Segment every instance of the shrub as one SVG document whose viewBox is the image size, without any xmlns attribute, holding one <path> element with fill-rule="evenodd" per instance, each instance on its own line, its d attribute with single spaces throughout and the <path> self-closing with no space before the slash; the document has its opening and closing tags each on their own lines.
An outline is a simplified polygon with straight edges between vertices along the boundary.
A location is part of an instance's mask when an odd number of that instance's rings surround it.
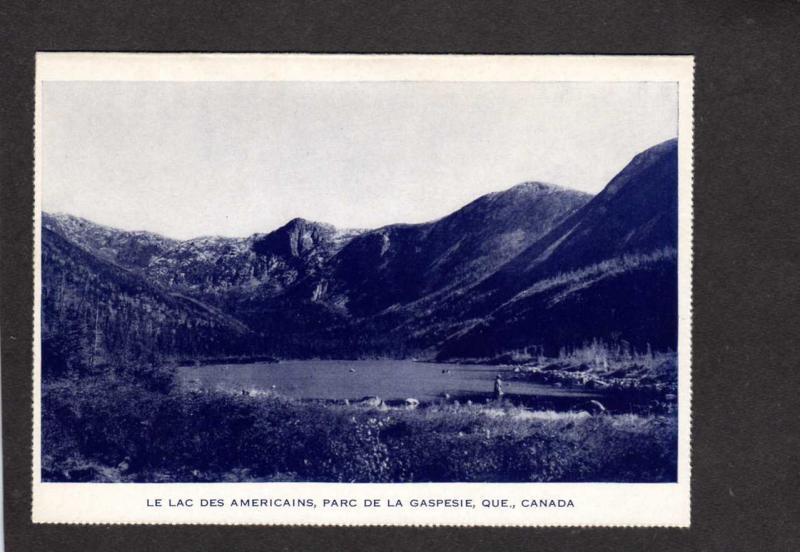
<svg viewBox="0 0 800 552">
<path fill-rule="evenodd" d="M 128 380 L 100 377 L 92 379 L 54 381 L 43 386 L 43 477 L 50 481 L 86 480 L 103 481 L 270 481 L 278 480 L 362 482 L 447 481 L 675 481 L 677 432 L 675 416 L 600 415 L 595 417 L 565 414 L 534 415 L 522 409 L 476 406 L 433 405 L 415 410 L 382 410 L 221 393 L 161 392 Z"/>
</svg>

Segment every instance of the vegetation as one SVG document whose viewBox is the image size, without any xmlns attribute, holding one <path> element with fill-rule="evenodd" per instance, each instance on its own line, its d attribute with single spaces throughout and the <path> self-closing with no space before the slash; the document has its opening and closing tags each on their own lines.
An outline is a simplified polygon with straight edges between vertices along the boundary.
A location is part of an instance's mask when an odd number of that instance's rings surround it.
<svg viewBox="0 0 800 552">
<path fill-rule="evenodd" d="M 441 403 L 411 410 L 293 401 L 274 396 L 184 392 L 169 385 L 169 373 L 157 378 L 130 378 L 108 375 L 51 381 L 43 387 L 43 477 L 49 481 L 273 481 L 278 480 L 368 482 L 455 481 L 675 481 L 677 427 L 675 416 L 597 415 L 582 413 L 532 412 L 506 405 L 478 406 Z"/>
<path fill-rule="evenodd" d="M 540 280 L 517 295 L 514 299 L 518 299 L 555 289 L 559 290 L 557 294 L 549 300 L 551 304 L 555 304 L 574 291 L 588 286 L 597 281 L 652 265 L 665 260 L 677 260 L 677 250 L 673 247 L 664 246 L 647 253 L 638 252 L 611 258 L 567 272 L 560 272 L 547 278 Z"/>
<path fill-rule="evenodd" d="M 521 372 L 520 378 L 541 383 L 583 387 L 593 389 L 621 392 L 631 395 L 645 396 L 658 403 L 658 409 L 674 410 L 677 405 L 677 354 L 671 351 L 663 352 L 654 352 L 648 346 L 646 350 L 641 352 L 635 351 L 624 341 L 612 345 L 597 340 L 580 348 L 570 350 L 562 349 L 557 359 L 542 359 L 525 367 Z"/>
<path fill-rule="evenodd" d="M 192 299 L 175 294 L 169 294 L 109 261 L 89 254 L 51 231 L 43 229 L 42 279 L 42 363 L 44 379 L 103 373 L 112 370 L 120 372 L 141 372 L 143 365 L 156 366 L 187 357 L 194 359 L 252 354 L 251 337 L 246 328 L 230 317 Z"/>
<path fill-rule="evenodd" d="M 42 233 L 42 474 L 47 481 L 675 481 L 677 448 L 676 393 L 677 301 L 677 142 L 673 140 L 643 152 L 593 198 L 532 183 L 483 197 L 439 221 L 417 225 L 394 225 L 348 237 L 324 226 L 297 219 L 270 234 L 235 240 L 209 238 L 176 242 L 152 234 L 119 231 L 68 217 L 44 217 Z M 504 404 L 464 405 L 443 402 L 410 409 L 287 400 L 279 396 L 195 392 L 178 389 L 166 364 L 268 358 L 432 358 L 518 365 L 518 379 L 607 390 L 620 404 L 600 414 L 536 412 Z M 658 408 L 632 408 L 641 393 L 654 393 Z"/>
<path fill-rule="evenodd" d="M 534 346 L 517 349 L 490 359 L 471 359 L 471 363 L 517 365 L 517 374 L 512 379 L 565 386 L 625 392 L 657 397 L 675 406 L 677 390 L 677 354 L 672 351 L 653 351 L 647 344 L 643 351 L 638 351 L 625 340 L 617 339 L 611 342 L 596 339 L 579 347 L 573 348 L 561 347 L 557 357 L 545 357 L 544 347 Z"/>
</svg>

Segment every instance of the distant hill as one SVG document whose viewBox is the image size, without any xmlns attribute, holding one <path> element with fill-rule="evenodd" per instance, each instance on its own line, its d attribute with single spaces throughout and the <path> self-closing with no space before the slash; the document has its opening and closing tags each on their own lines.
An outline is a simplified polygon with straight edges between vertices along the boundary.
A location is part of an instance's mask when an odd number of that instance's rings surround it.
<svg viewBox="0 0 800 552">
<path fill-rule="evenodd" d="M 639 154 L 596 197 L 548 184 L 529 182 L 479 198 L 444 218 L 424 224 L 396 224 L 373 230 L 341 230 L 327 224 L 296 219 L 271 232 L 243 238 L 208 237 L 179 241 L 145 232 L 120 231 L 66 215 L 43 215 L 43 336 L 49 351 L 60 351 L 67 366 L 86 361 L 86 348 L 105 351 L 101 356 L 112 364 L 150 356 L 156 361 L 228 354 L 272 354 L 283 357 L 324 357 L 417 356 L 447 359 L 496 357 L 512 350 L 555 350 L 595 339 L 624 342 L 639 348 L 675 349 L 677 332 L 677 143 L 673 139 Z M 68 354 L 71 344 L 82 352 L 77 356 Z M 124 337 L 125 326 L 135 328 Z"/>
<path fill-rule="evenodd" d="M 42 226 L 61 235 L 66 239 L 100 258 L 112 261 L 122 266 L 130 268 L 146 268 L 154 258 L 173 247 L 180 242 L 150 232 L 140 231 L 125 231 L 102 225 L 71 215 L 42 213 Z"/>
</svg>

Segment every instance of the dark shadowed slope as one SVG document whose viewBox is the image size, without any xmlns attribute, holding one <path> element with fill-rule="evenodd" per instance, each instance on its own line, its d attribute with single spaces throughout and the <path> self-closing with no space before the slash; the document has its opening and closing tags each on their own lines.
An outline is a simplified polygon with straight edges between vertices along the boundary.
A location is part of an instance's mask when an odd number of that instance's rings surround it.
<svg viewBox="0 0 800 552">
<path fill-rule="evenodd" d="M 439 348 L 438 358 L 494 358 L 512 351 L 540 351 L 553 356 L 562 348 L 576 348 L 596 339 L 605 343 L 626 343 L 641 353 L 649 348 L 656 350 L 677 350 L 677 260 L 675 248 L 662 248 L 646 254 L 620 256 L 536 283 L 494 310 L 488 316 L 473 319 L 453 333 Z"/>
<path fill-rule="evenodd" d="M 480 290 L 496 288 L 508 291 L 524 288 L 528 283 L 561 272 L 565 272 L 621 255 L 647 252 L 659 247 L 677 247 L 677 140 L 671 140 L 653 147 L 638 155 L 591 201 L 547 235 L 523 252 L 480 286 Z"/>
</svg>

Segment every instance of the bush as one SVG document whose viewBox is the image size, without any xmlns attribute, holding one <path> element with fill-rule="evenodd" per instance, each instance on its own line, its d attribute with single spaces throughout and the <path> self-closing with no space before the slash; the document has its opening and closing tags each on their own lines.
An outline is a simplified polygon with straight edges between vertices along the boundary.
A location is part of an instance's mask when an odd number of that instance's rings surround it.
<svg viewBox="0 0 800 552">
<path fill-rule="evenodd" d="M 218 393 L 163 392 L 126 380 L 102 377 L 85 380 L 63 380 L 43 386 L 43 479 L 50 481 L 272 481 L 276 480 L 364 482 L 449 481 L 675 481 L 677 430 L 675 416 L 543 414 L 512 408 L 503 409 L 480 406 L 433 405 L 415 410 L 385 410 Z"/>
</svg>

